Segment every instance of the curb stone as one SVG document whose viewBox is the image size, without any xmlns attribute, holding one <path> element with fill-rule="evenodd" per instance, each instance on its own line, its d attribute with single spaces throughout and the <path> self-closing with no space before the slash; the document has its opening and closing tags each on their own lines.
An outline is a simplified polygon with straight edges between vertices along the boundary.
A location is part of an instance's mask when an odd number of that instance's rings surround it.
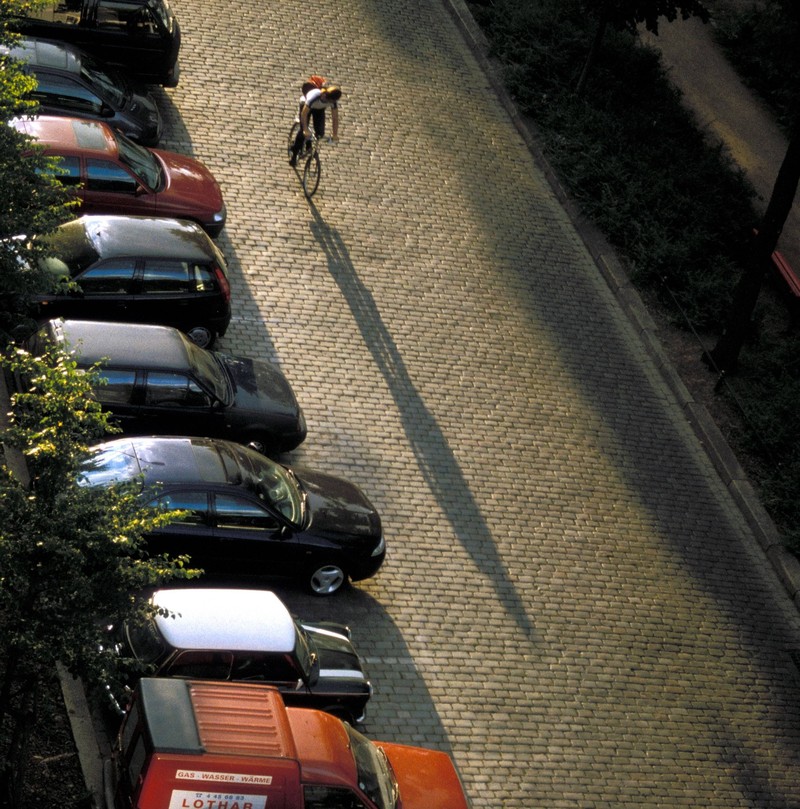
<svg viewBox="0 0 800 809">
<path fill-rule="evenodd" d="M 705 450 L 714 467 L 755 536 L 777 575 L 796 607 L 800 610 L 800 560 L 782 544 L 779 531 L 767 513 L 728 443 L 704 406 L 695 401 L 669 360 L 657 336 L 655 324 L 619 259 L 598 229 L 583 217 L 560 183 L 539 145 L 540 138 L 534 122 L 523 117 L 503 84 L 499 69 L 488 55 L 490 45 L 462 0 L 443 0 L 465 41 L 487 76 L 494 91 L 543 172 L 556 197 L 564 209 L 623 311 L 634 326 L 663 379 L 674 395 L 689 424 Z"/>
</svg>

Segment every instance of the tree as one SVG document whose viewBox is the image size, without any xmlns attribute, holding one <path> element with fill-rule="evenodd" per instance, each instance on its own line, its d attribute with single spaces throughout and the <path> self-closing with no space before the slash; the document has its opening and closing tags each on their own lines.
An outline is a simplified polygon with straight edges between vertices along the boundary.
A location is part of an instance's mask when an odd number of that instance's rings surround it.
<svg viewBox="0 0 800 809">
<path fill-rule="evenodd" d="M 659 18 L 664 17 L 672 23 L 679 13 L 684 20 L 697 15 L 704 23 L 709 21 L 709 12 L 700 0 L 585 0 L 585 5 L 590 14 L 596 18 L 597 25 L 592 43 L 576 87 L 576 95 L 583 95 L 590 71 L 593 66 L 605 35 L 606 30 L 609 25 L 620 31 L 627 31 L 634 35 L 639 25 L 644 23 L 648 31 L 658 35 Z"/>
<path fill-rule="evenodd" d="M 198 573 L 187 568 L 185 558 L 148 557 L 143 537 L 150 529 L 176 518 L 176 513 L 162 513 L 141 504 L 135 486 L 96 488 L 80 484 L 80 470 L 91 454 L 87 443 L 110 431 L 108 417 L 92 397 L 92 385 L 98 383 L 97 371 L 80 372 L 74 359 L 52 344 L 38 358 L 19 348 L 8 350 L 1 364 L 9 377 L 25 380 L 25 391 L 11 396 L 10 423 L 1 435 L 8 458 L 11 447 L 22 451 L 31 480 L 22 471 L 0 466 L 0 646 L 4 653 L 0 661 L 0 807 L 17 806 L 24 781 L 27 741 L 35 716 L 42 687 L 55 679 L 56 662 L 90 682 L 113 681 L 119 662 L 113 649 L 108 648 L 105 626 L 145 617 L 149 608 L 141 590 L 178 578 L 190 578 Z"/>
<path fill-rule="evenodd" d="M 0 341 L 15 334 L 25 319 L 20 313 L 25 312 L 31 292 L 44 287 L 47 282 L 45 274 L 39 269 L 36 258 L 42 248 L 30 238 L 46 233 L 73 216 L 71 212 L 73 205 L 67 192 L 57 179 L 59 171 L 56 161 L 42 154 L 29 137 L 6 125 L 12 118 L 34 114 L 38 106 L 29 96 L 35 86 L 35 79 L 24 73 L 16 60 L 0 54 Z M 8 21 L 25 13 L 34 4 L 20 0 L 3 0 L 0 4 L 0 45 L 11 45 L 17 37 L 8 30 Z M 15 239 L 19 234 L 29 238 Z"/>
<path fill-rule="evenodd" d="M 731 307 L 723 333 L 713 350 L 703 357 L 709 365 L 719 371 L 729 371 L 734 369 L 747 335 L 765 275 L 770 267 L 772 255 L 792 206 L 800 179 L 800 120 L 794 124 L 789 144 L 775 182 L 769 203 L 751 244 L 745 267 L 735 289 Z"/>
</svg>

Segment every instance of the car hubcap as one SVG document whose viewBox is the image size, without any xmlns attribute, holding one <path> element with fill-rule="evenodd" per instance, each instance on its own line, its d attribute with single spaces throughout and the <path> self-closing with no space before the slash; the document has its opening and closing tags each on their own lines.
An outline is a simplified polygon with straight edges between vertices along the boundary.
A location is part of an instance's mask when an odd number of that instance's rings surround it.
<svg viewBox="0 0 800 809">
<path fill-rule="evenodd" d="M 318 569 L 311 575 L 311 588 L 314 593 L 322 595 L 331 594 L 337 591 L 341 587 L 344 582 L 344 573 L 339 567 L 332 565 L 328 565 Z"/>
<path fill-rule="evenodd" d="M 210 346 L 213 339 L 213 335 L 210 330 L 204 327 L 194 327 L 187 332 L 187 336 L 197 345 L 202 348 L 206 348 Z"/>
</svg>

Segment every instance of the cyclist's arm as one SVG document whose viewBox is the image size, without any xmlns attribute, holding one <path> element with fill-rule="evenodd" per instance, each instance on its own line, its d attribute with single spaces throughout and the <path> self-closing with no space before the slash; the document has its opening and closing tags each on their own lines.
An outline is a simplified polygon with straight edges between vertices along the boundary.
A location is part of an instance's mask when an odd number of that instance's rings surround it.
<svg viewBox="0 0 800 809">
<path fill-rule="evenodd" d="M 301 109 L 300 120 L 301 127 L 303 134 L 306 138 L 310 137 L 310 133 L 308 125 L 309 121 L 310 109 L 305 103 Z"/>
</svg>

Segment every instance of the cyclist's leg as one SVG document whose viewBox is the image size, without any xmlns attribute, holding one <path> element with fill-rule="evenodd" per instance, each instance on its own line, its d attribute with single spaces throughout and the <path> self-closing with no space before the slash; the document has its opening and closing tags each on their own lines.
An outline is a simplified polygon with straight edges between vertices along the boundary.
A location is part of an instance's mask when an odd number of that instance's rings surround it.
<svg viewBox="0 0 800 809">
<path fill-rule="evenodd" d="M 314 130 L 317 139 L 321 141 L 324 137 L 325 129 L 325 108 L 320 109 L 312 109 L 311 114 L 313 122 Z"/>
</svg>

